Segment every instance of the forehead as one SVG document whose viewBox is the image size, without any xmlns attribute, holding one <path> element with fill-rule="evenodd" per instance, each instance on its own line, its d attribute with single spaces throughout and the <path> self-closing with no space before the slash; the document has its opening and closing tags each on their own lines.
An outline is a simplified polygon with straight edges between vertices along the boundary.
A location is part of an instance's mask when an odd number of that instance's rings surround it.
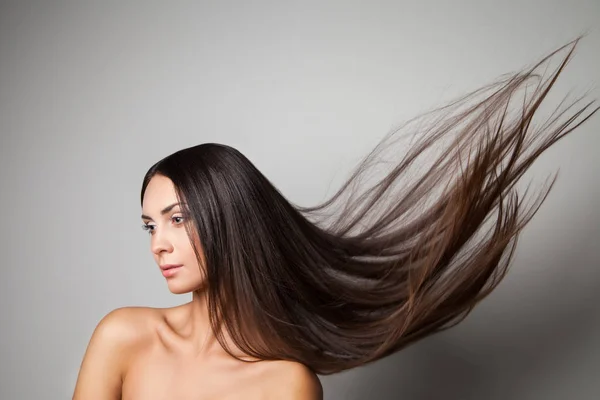
<svg viewBox="0 0 600 400">
<path fill-rule="evenodd" d="M 149 212 L 152 209 L 161 208 L 177 201 L 177 196 L 174 185 L 170 179 L 160 175 L 155 175 L 150 181 L 146 188 L 143 199 L 143 209 L 148 209 Z"/>
</svg>

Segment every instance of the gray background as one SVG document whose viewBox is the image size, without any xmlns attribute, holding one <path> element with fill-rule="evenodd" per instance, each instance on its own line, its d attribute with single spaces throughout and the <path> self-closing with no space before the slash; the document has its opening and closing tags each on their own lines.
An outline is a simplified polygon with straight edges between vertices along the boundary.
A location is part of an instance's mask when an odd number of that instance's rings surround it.
<svg viewBox="0 0 600 400">
<path fill-rule="evenodd" d="M 294 202 L 310 206 L 332 192 L 355 164 L 391 127 L 436 105 L 529 64 L 583 32 L 590 31 L 548 102 L 552 107 L 570 90 L 579 95 L 591 87 L 595 98 L 600 75 L 600 4 L 599 0 L 362 2 L 346 1 L 297 2 L 33 1 L 2 2 L 0 9 L 0 204 L 2 222 L 0 297 L 0 399 L 70 399 L 84 349 L 98 320 L 113 308 L 130 305 L 169 306 L 186 302 L 190 296 L 171 296 L 150 255 L 148 237 L 140 228 L 138 195 L 143 174 L 154 161 L 182 148 L 211 141 L 230 144 L 242 151 Z M 502 285 L 459 327 L 431 338 L 376 364 L 322 379 L 327 399 L 600 399 L 600 290 L 600 173 L 598 157 L 600 120 L 599 116 L 547 152 L 526 176 L 538 185 L 559 167 L 560 178 L 543 208 L 522 235 L 512 271 Z"/>
</svg>

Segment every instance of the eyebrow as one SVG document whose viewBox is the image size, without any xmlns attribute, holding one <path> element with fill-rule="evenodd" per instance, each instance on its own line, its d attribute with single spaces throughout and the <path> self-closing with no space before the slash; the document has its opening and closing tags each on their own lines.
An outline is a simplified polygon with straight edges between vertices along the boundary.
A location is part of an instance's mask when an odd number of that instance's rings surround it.
<svg viewBox="0 0 600 400">
<path fill-rule="evenodd" d="M 178 203 L 174 203 L 162 209 L 160 212 L 161 215 L 164 215 L 171 211 L 173 208 L 179 205 L 183 205 L 185 203 L 181 203 L 177 202 Z M 152 218 L 146 215 L 142 214 L 140 218 L 145 219 L 152 220 Z"/>
</svg>

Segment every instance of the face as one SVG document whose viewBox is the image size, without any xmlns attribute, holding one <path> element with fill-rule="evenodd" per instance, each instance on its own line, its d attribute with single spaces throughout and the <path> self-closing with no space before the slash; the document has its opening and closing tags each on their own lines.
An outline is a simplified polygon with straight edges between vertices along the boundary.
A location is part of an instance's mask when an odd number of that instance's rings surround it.
<svg viewBox="0 0 600 400">
<path fill-rule="evenodd" d="M 176 294 L 188 293 L 201 288 L 205 280 L 186 230 L 185 223 L 191 223 L 183 212 L 184 208 L 179 205 L 174 185 L 171 180 L 163 176 L 155 175 L 149 183 L 144 194 L 142 210 L 142 220 L 144 224 L 144 229 L 148 231 L 150 237 L 151 251 L 156 262 L 159 267 L 159 272 L 165 277 L 170 291 Z M 194 238 L 195 242 L 199 243 L 198 238 Z"/>
</svg>

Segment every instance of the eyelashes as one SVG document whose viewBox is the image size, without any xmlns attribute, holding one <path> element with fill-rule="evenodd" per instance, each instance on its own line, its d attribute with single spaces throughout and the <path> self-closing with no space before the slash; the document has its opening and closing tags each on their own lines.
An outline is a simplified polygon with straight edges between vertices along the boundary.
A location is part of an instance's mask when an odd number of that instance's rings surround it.
<svg viewBox="0 0 600 400">
<path fill-rule="evenodd" d="M 141 227 L 144 231 L 146 231 L 150 233 L 152 228 L 154 228 L 154 226 L 147 224 L 142 224 Z"/>
<path fill-rule="evenodd" d="M 151 234 L 154 232 L 156 226 L 155 225 L 147 224 L 142 224 L 141 226 L 142 230 L 143 230 Z M 170 219 L 175 225 L 179 225 L 183 223 L 185 220 L 185 218 L 181 216 L 174 216 Z"/>
</svg>

